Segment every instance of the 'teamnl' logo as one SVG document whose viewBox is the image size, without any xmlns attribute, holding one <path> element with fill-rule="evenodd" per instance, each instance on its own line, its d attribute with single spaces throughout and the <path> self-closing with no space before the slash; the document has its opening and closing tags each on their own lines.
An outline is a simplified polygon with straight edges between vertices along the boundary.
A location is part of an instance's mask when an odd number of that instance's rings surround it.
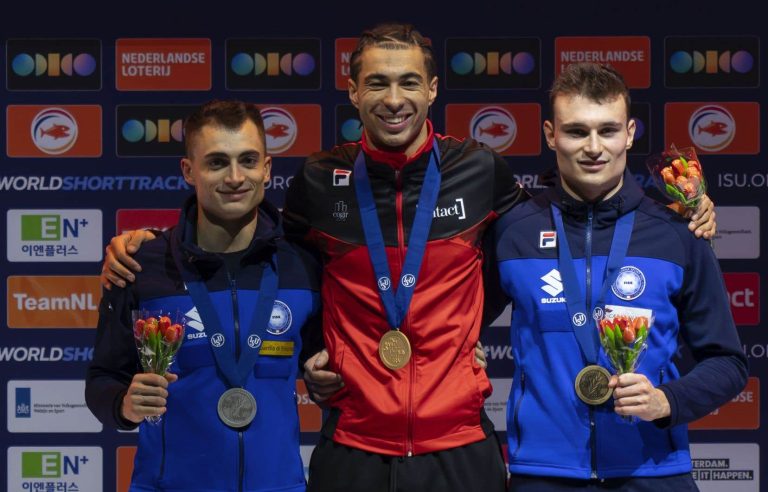
<svg viewBox="0 0 768 492">
<path fill-rule="evenodd" d="M 78 134 L 78 127 L 75 118 L 68 112 L 60 108 L 49 108 L 38 113 L 34 118 L 31 125 L 31 134 L 32 140 L 38 149 L 50 155 L 57 155 L 65 153 L 75 144 Z"/>
</svg>

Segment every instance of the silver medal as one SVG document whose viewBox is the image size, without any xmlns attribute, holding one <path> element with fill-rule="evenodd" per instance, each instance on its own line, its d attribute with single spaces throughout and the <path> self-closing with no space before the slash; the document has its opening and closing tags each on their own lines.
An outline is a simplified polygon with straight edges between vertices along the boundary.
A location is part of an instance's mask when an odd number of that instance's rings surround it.
<svg viewBox="0 0 768 492">
<path fill-rule="evenodd" d="M 234 428 L 241 428 L 250 424 L 253 420 L 256 414 L 257 406 L 256 401 L 252 394 L 246 390 L 241 388 L 230 388 L 221 395 L 218 402 L 217 409 L 220 419 L 228 426 Z"/>
</svg>

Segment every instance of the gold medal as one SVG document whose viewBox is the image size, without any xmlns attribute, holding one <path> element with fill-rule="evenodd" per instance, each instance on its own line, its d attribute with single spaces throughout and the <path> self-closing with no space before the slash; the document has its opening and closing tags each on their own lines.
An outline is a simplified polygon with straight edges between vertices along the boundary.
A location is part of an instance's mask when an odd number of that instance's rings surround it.
<svg viewBox="0 0 768 492">
<path fill-rule="evenodd" d="M 385 366 L 392 370 L 396 370 L 405 366 L 408 362 L 411 356 L 411 349 L 408 337 L 398 330 L 390 330 L 383 335 L 380 341 L 378 350 L 380 359 Z"/>
<path fill-rule="evenodd" d="M 590 405 L 600 405 L 609 399 L 612 394 L 612 389 L 607 386 L 611 376 L 607 369 L 597 365 L 589 365 L 581 370 L 576 377 L 575 382 L 575 389 L 578 396 L 582 401 Z"/>
</svg>

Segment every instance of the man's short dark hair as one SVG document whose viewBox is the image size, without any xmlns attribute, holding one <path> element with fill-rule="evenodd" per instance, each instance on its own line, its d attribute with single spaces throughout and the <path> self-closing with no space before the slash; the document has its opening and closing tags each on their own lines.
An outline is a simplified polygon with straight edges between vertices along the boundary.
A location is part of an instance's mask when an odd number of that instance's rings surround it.
<svg viewBox="0 0 768 492">
<path fill-rule="evenodd" d="M 437 73 L 437 68 L 433 51 L 430 42 L 423 37 L 411 24 L 399 23 L 383 23 L 363 32 L 360 37 L 357 45 L 350 58 L 350 78 L 356 82 L 361 69 L 361 56 L 364 50 L 369 47 L 375 47 L 385 49 L 407 49 L 413 47 L 420 48 L 424 57 L 425 69 L 429 83 Z"/>
<path fill-rule="evenodd" d="M 220 127 L 233 131 L 239 129 L 248 119 L 256 125 L 261 139 L 262 145 L 266 153 L 266 137 L 264 131 L 264 125 L 259 108 L 254 104 L 236 100 L 212 100 L 202 105 L 186 118 L 184 125 L 184 138 L 187 157 L 191 157 L 191 147 L 194 137 L 201 131 L 204 126 L 211 125 Z"/>
<path fill-rule="evenodd" d="M 554 104 L 556 97 L 561 95 L 582 96 L 596 102 L 600 103 L 620 97 L 624 99 L 628 116 L 629 118 L 631 101 L 628 88 L 622 75 L 611 66 L 588 62 L 569 64 L 554 81 L 550 91 L 550 109 L 554 117 Z"/>
</svg>

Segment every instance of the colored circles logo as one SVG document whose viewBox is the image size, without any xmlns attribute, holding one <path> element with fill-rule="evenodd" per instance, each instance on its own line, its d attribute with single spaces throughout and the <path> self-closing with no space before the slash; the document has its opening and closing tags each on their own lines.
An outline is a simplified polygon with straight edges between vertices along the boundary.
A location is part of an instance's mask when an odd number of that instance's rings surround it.
<svg viewBox="0 0 768 492">
<path fill-rule="evenodd" d="M 477 112 L 472 118 L 470 122 L 470 135 L 476 140 L 487 145 L 497 152 L 502 152 L 511 146 L 515 140 L 517 135 L 517 124 L 515 119 L 512 114 L 503 108 L 494 106 L 495 107 L 487 107 Z"/>
<path fill-rule="evenodd" d="M 289 149 L 295 142 L 297 135 L 297 124 L 291 113 L 283 109 L 274 107 L 262 109 L 261 114 L 263 119 L 268 153 L 273 155 L 282 153 Z"/>
<path fill-rule="evenodd" d="M 169 142 L 172 140 L 178 142 L 183 142 L 183 120 L 179 119 L 172 121 L 165 119 L 160 119 L 156 121 L 147 119 L 143 120 L 133 119 L 129 119 L 122 124 L 121 131 L 122 138 L 131 143 L 156 141 L 161 142 Z"/>
<path fill-rule="evenodd" d="M 57 155 L 62 154 L 71 149 L 77 140 L 78 132 L 78 127 L 75 118 L 68 112 L 59 108 L 49 108 L 38 113 L 32 121 L 31 130 L 31 136 L 34 143 L 41 151 L 51 155 Z"/>
<path fill-rule="evenodd" d="M 736 122 L 732 115 L 723 107 L 714 105 L 708 105 L 700 108 L 693 113 L 689 120 L 688 129 L 689 135 L 691 139 L 697 147 L 705 151 L 716 152 L 726 148 L 732 141 L 735 135 L 736 129 Z"/>
<path fill-rule="evenodd" d="M 86 53 L 77 54 L 69 53 L 62 55 L 58 53 L 50 53 L 46 55 L 38 53 L 33 55 L 25 53 L 20 53 L 15 56 L 11 63 L 11 68 L 16 76 L 26 77 L 31 75 L 38 76 L 48 75 L 51 76 L 58 76 L 62 74 L 69 76 L 77 76 L 86 77 L 92 75 L 96 69 L 97 65 L 96 59 L 93 55 Z"/>
<path fill-rule="evenodd" d="M 350 118 L 343 122 L 340 129 L 341 135 L 345 141 L 350 142 L 357 142 L 362 138 L 363 128 L 362 124 L 360 120 L 355 118 Z"/>
<path fill-rule="evenodd" d="M 250 53 L 239 52 L 232 56 L 230 63 L 230 67 L 233 72 L 240 76 L 246 76 L 251 75 L 260 76 L 264 75 L 273 76 L 281 74 L 290 75 L 308 76 L 314 72 L 316 68 L 316 62 L 315 57 L 308 53 L 303 52 L 295 54 L 289 53 L 285 54 L 273 53 L 262 54 L 258 53 L 248 54 Z"/>
<path fill-rule="evenodd" d="M 501 53 L 492 51 L 484 54 L 477 52 L 472 53 L 464 52 L 458 52 L 451 57 L 450 65 L 453 72 L 459 75 L 473 75 L 487 74 L 494 75 L 500 72 L 508 75 L 517 74 L 526 75 L 532 73 L 535 68 L 535 58 L 531 53 L 525 52 L 521 52 L 514 54 L 510 52 Z"/>
<path fill-rule="evenodd" d="M 679 74 L 692 73 L 708 73 L 712 74 L 720 72 L 725 73 L 736 72 L 742 74 L 749 73 L 754 68 L 755 62 L 753 55 L 749 51 L 741 50 L 733 52 L 728 50 L 720 52 L 714 51 L 706 51 L 704 52 L 695 50 L 691 52 L 679 50 L 671 54 L 669 61 L 669 66 L 671 70 Z"/>
</svg>

